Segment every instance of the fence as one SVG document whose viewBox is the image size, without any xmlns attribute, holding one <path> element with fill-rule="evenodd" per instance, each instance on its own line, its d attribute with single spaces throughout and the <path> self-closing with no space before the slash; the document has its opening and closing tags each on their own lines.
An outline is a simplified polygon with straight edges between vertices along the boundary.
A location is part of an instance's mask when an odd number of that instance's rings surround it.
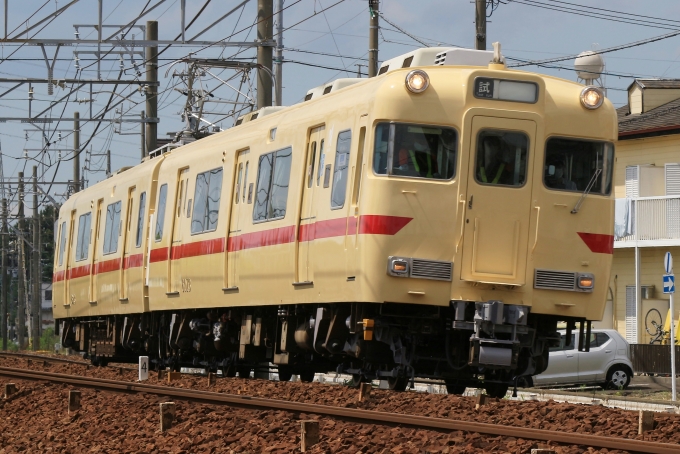
<svg viewBox="0 0 680 454">
<path fill-rule="evenodd" d="M 630 224 L 631 230 L 623 236 L 616 239 L 618 244 L 633 242 L 637 240 L 642 241 L 675 240 L 680 239 L 680 196 L 662 196 L 660 197 L 649 197 L 633 199 L 626 217 L 625 222 Z M 636 225 L 638 230 L 636 239 L 635 231 Z M 617 222 L 621 222 L 625 219 L 618 219 Z M 638 219 L 636 223 L 636 215 Z"/>
<path fill-rule="evenodd" d="M 669 345 L 630 344 L 631 359 L 634 371 L 637 374 L 645 373 L 650 374 L 665 374 L 670 375 L 671 371 L 671 365 L 670 358 L 671 354 Z M 680 346 L 675 346 L 676 374 L 680 369 Z"/>
</svg>

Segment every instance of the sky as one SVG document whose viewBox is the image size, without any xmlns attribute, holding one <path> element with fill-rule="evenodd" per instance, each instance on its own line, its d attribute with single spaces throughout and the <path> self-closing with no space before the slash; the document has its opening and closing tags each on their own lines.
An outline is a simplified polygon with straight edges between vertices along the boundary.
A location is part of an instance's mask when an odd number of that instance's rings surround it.
<svg viewBox="0 0 680 454">
<path fill-rule="evenodd" d="M 525 61 L 568 58 L 564 61 L 521 67 L 525 70 L 576 80 L 572 56 L 587 50 L 607 49 L 680 32 L 680 2 L 676 0 L 501 0 L 494 0 L 494 8 L 488 8 L 487 45 L 498 40 L 510 65 Z M 300 103 L 309 89 L 341 77 L 356 77 L 360 64 L 365 77 L 368 51 L 369 10 L 367 0 L 284 0 L 284 30 L 283 105 Z M 58 201 L 64 201 L 66 186 L 60 183 L 72 178 L 72 123 L 56 121 L 60 116 L 71 118 L 76 110 L 84 119 L 103 110 L 109 101 L 132 95 L 105 118 L 138 117 L 145 104 L 142 94 L 134 88 L 120 86 L 115 95 L 110 93 L 112 86 L 95 85 L 92 96 L 87 88 L 52 106 L 50 117 L 56 120 L 49 124 L 0 123 L 0 147 L 5 181 L 15 181 L 19 171 L 29 175 L 37 164 L 42 188 Z M 468 0 L 382 0 L 379 57 L 382 61 L 424 46 L 475 47 L 475 5 Z M 680 78 L 680 35 L 604 54 L 606 66 L 602 82 L 616 107 L 626 104 L 626 89 L 635 78 Z M 89 186 L 105 178 L 103 153 L 111 149 L 113 170 L 140 162 L 139 123 L 111 124 L 107 122 L 81 122 L 81 142 L 88 151 L 81 154 L 81 166 L 88 166 L 83 174 Z M 184 87 L 173 73 L 185 69 L 184 63 L 173 63 L 192 52 L 194 57 L 239 59 L 252 62 L 256 49 L 214 46 L 171 47 L 160 56 L 159 137 L 181 129 L 184 124 L 180 116 L 186 97 L 179 91 Z M 0 78 L 48 77 L 40 46 L 0 45 Z M 97 24 L 98 0 L 81 0 L 53 20 L 28 32 L 35 39 L 74 39 L 74 24 Z M 197 39 L 215 42 L 253 42 L 258 0 L 251 0 Z M 68 4 L 70 0 L 9 0 L 8 31 L 11 38 L 52 12 Z M 54 68 L 54 78 L 97 79 L 93 55 L 80 54 L 79 71 L 75 68 L 74 51 L 92 51 L 97 49 L 80 45 L 61 47 Z M 240 4 L 243 0 L 187 0 L 186 23 L 193 19 L 207 2 L 204 10 L 186 32 L 188 39 Z M 181 1 L 166 0 L 136 22 L 159 21 L 159 38 L 173 40 L 181 31 Z M 150 9 L 159 0 L 102 0 L 104 25 L 124 25 L 133 21 L 147 4 Z M 28 86 L 23 86 L 0 98 L 0 117 L 28 116 Z M 132 80 L 139 78 L 128 56 L 123 63 L 125 73 L 119 76 L 121 63 L 117 55 L 109 54 L 102 63 L 102 79 Z M 34 86 L 32 113 L 40 112 L 69 92 L 56 86 L 50 96 L 44 83 Z M 233 117 L 226 116 L 233 105 L 213 102 L 208 105 L 215 115 L 205 117 L 227 129 L 233 124 Z M 237 89 L 242 77 L 232 70 L 210 71 Z M 214 91 L 215 100 L 234 100 L 236 91 L 224 85 Z M 79 27 L 79 39 L 96 39 L 97 33 L 93 27 Z M 219 84 L 209 73 L 201 82 L 211 91 Z M 140 30 L 130 29 L 125 39 L 140 38 Z M 256 97 L 246 80 L 240 92 Z M 15 86 L 0 79 L 0 93 Z M 54 56 L 55 46 L 44 46 L 49 59 Z M 5 194 L 15 204 L 17 195 L 13 189 Z M 249 79 L 254 90 L 257 78 L 253 71 Z M 51 146 L 44 148 L 46 137 Z"/>
</svg>

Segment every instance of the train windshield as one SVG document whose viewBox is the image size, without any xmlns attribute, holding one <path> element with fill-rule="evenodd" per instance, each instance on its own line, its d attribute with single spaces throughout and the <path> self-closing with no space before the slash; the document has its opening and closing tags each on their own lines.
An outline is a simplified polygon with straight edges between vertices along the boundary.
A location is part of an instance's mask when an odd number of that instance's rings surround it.
<svg viewBox="0 0 680 454">
<path fill-rule="evenodd" d="M 455 165 L 457 157 L 457 134 L 454 129 L 435 126 L 387 123 L 379 123 L 376 128 L 373 168 L 375 173 L 381 175 L 386 174 L 400 176 L 447 180 L 453 178 L 455 174 Z"/>
<path fill-rule="evenodd" d="M 558 138 L 552 138 L 547 141 L 546 152 L 546 158 L 544 168 L 544 180 L 546 187 L 553 189 L 577 192 L 584 192 L 592 184 L 589 193 L 608 195 L 611 191 L 614 149 L 612 144 L 608 143 L 574 139 Z"/>
</svg>

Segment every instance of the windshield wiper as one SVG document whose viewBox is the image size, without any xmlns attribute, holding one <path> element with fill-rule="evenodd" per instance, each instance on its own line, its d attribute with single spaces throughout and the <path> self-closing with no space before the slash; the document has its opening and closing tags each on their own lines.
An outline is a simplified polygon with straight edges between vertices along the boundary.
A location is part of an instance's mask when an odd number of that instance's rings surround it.
<svg viewBox="0 0 680 454">
<path fill-rule="evenodd" d="M 583 202 L 586 197 L 590 192 L 599 175 L 602 173 L 602 169 L 598 168 L 593 175 L 582 195 L 574 207 L 571 211 L 572 214 L 577 214 Z"/>
</svg>

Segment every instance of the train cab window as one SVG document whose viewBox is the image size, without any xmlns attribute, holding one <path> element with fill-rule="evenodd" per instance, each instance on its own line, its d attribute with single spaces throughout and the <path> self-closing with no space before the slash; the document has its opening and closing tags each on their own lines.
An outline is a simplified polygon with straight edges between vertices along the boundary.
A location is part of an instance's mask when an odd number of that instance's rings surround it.
<svg viewBox="0 0 680 454">
<path fill-rule="evenodd" d="M 138 214 L 136 236 L 136 247 L 141 247 L 142 241 L 145 208 L 146 196 L 146 192 L 142 192 L 140 195 L 140 198 Z"/>
<path fill-rule="evenodd" d="M 259 222 L 278 219 L 285 218 L 291 165 L 292 159 L 292 148 L 288 148 L 263 155 L 259 157 L 259 163 L 253 215 L 253 222 Z"/>
<path fill-rule="evenodd" d="M 87 259 L 88 255 L 91 233 L 90 224 L 91 226 L 91 213 L 80 215 L 78 226 L 78 233 L 76 247 L 75 261 L 81 261 Z"/>
<path fill-rule="evenodd" d="M 66 242 L 66 222 L 62 222 L 60 231 L 59 248 L 59 266 L 62 266 L 64 257 Z"/>
<path fill-rule="evenodd" d="M 348 171 L 350 154 L 351 136 L 351 130 L 339 132 L 336 149 L 335 163 L 333 173 L 333 186 L 331 192 L 331 209 L 338 209 L 343 207 L 345 202 L 346 194 Z"/>
<path fill-rule="evenodd" d="M 475 178 L 479 184 L 501 185 L 519 187 L 524 185 L 526 181 L 528 147 L 529 141 L 527 135 L 521 132 L 514 132 L 494 130 L 483 130 L 478 134 Z"/>
<path fill-rule="evenodd" d="M 106 219 L 103 252 L 104 255 L 114 253 L 117 251 L 118 242 L 120 231 L 120 226 L 121 208 L 122 202 L 118 201 L 107 206 L 107 210 Z"/>
<path fill-rule="evenodd" d="M 551 189 L 579 192 L 585 192 L 590 185 L 590 194 L 610 194 L 612 182 L 613 158 L 614 151 L 612 143 L 608 143 L 574 139 L 558 138 L 551 138 L 547 141 L 544 171 L 544 184 Z"/>
<path fill-rule="evenodd" d="M 380 123 L 376 128 L 374 148 L 373 167 L 375 174 L 446 180 L 454 177 L 457 157 L 457 134 L 455 129 L 433 126 L 387 123 Z"/>
<path fill-rule="evenodd" d="M 218 168 L 197 175 L 195 192 L 194 197 L 193 212 L 191 224 L 191 233 L 195 234 L 212 231 L 216 230 L 218 221 L 223 175 L 222 168 Z"/>
<path fill-rule="evenodd" d="M 159 194 L 158 206 L 156 212 L 156 219 L 155 232 L 154 234 L 156 243 L 157 242 L 161 241 L 163 234 L 165 216 L 165 212 L 167 199 L 167 184 L 163 184 L 160 189 Z"/>
</svg>

